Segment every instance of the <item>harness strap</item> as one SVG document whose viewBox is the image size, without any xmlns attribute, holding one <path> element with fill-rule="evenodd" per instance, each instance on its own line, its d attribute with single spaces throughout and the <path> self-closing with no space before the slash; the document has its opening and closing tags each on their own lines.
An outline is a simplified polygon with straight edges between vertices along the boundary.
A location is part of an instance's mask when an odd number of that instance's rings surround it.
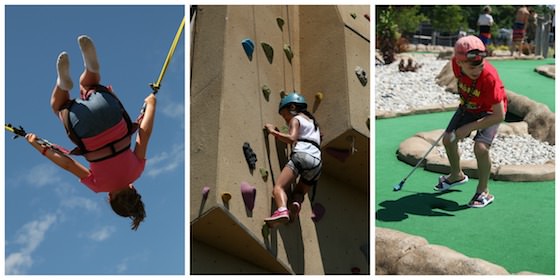
<svg viewBox="0 0 560 280">
<path fill-rule="evenodd" d="M 115 156 L 129 149 L 131 144 L 131 136 L 126 136 L 109 144 L 97 150 L 84 154 L 84 157 L 90 162 L 98 162 Z"/>
<path fill-rule="evenodd" d="M 320 150 L 321 149 L 320 145 L 316 142 L 315 141 L 308 139 L 300 138 L 296 140 L 299 142 L 306 142 L 311 144 L 316 147 L 316 148 Z"/>
<path fill-rule="evenodd" d="M 89 90 L 98 92 L 111 94 L 117 101 L 120 107 L 121 114 L 125 121 L 127 126 L 127 134 L 124 136 L 112 142 L 107 144 L 100 148 L 92 151 L 88 150 L 80 137 L 75 132 L 72 128 L 72 125 L 69 116 L 69 108 L 76 102 L 74 99 L 69 101 L 60 112 L 60 116 L 68 136 L 77 147 L 70 152 L 71 155 L 83 155 L 88 161 L 93 162 L 99 161 L 110 158 L 117 155 L 126 150 L 130 147 L 130 137 L 138 128 L 138 123 L 131 121 L 130 117 L 117 96 L 108 88 L 102 85 L 97 85 Z"/>
</svg>

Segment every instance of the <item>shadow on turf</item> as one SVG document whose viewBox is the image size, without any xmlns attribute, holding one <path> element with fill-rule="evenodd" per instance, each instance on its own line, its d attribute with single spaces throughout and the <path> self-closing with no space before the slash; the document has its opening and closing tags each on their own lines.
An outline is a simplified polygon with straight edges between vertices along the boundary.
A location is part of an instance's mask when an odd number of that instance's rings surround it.
<svg viewBox="0 0 560 280">
<path fill-rule="evenodd" d="M 459 205 L 457 202 L 440 198 L 439 196 L 451 192 L 456 192 L 461 190 L 449 190 L 444 192 L 430 193 L 416 193 L 402 197 L 397 200 L 387 200 L 378 204 L 383 207 L 376 212 L 376 219 L 382 221 L 401 221 L 408 218 L 409 215 L 432 216 L 455 216 L 447 212 L 453 212 L 468 209 L 468 205 Z"/>
</svg>

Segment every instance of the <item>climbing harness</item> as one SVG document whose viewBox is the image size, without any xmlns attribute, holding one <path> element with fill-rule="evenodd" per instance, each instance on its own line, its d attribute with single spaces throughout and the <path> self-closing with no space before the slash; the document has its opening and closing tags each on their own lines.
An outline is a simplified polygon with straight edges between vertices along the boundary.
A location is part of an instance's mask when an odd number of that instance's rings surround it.
<svg viewBox="0 0 560 280">
<path fill-rule="evenodd" d="M 100 161 L 114 156 L 126 150 L 130 147 L 130 137 L 136 130 L 139 124 L 143 119 L 146 108 L 146 102 L 142 107 L 141 111 L 135 122 L 132 122 L 128 114 L 120 102 L 121 110 L 124 120 L 126 121 L 128 132 L 125 136 L 102 147 L 93 151 L 88 151 L 82 141 L 71 128 L 68 116 L 68 107 L 75 101 L 71 101 L 61 112 L 63 115 L 63 123 L 69 137 L 78 147 L 70 151 L 45 139 L 38 137 L 36 141 L 39 144 L 55 152 L 66 155 L 82 155 L 90 162 Z M 153 94 L 157 94 L 160 88 L 162 81 L 179 41 L 185 25 L 185 17 L 183 17 L 161 70 L 157 82 L 149 84 Z M 5 124 L 5 130 L 14 134 L 14 139 L 28 135 L 21 125 L 16 127 L 9 123 Z M 95 91 L 110 93 L 114 95 L 111 90 L 103 86 L 99 85 L 95 87 Z"/>
</svg>

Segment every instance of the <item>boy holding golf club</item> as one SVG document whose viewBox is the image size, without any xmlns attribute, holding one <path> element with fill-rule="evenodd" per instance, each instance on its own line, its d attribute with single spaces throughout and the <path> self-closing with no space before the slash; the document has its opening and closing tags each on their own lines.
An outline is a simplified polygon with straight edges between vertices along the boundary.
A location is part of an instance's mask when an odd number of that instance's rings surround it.
<svg viewBox="0 0 560 280">
<path fill-rule="evenodd" d="M 494 200 L 494 196 L 489 193 L 488 183 L 491 169 L 489 150 L 498 129 L 499 124 L 504 120 L 507 108 L 507 98 L 504 87 L 496 70 L 491 64 L 484 62 L 487 55 L 485 45 L 477 36 L 466 36 L 461 38 L 455 43 L 454 56 L 451 61 L 454 74 L 457 79 L 457 88 L 462 102 L 448 124 L 443 137 L 443 142 L 451 168 L 450 175 L 440 176 L 438 184 L 434 187 L 438 191 L 444 191 L 450 188 L 468 182 L 468 177 L 463 172 L 460 165 L 460 157 L 458 147 L 458 141 L 469 136 L 472 131 L 477 131 L 474 141 L 474 152 L 476 156 L 479 180 L 475 194 L 468 204 L 468 207 L 483 208 Z"/>
</svg>

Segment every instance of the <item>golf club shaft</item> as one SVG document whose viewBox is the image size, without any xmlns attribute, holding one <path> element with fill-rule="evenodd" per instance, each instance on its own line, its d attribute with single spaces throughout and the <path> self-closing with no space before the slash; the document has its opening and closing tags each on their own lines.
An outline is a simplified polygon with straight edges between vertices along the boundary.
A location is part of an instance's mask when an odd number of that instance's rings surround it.
<svg viewBox="0 0 560 280">
<path fill-rule="evenodd" d="M 410 177 L 420 164 L 424 161 L 427 156 L 432 150 L 439 142 L 442 139 L 446 132 L 444 131 L 439 137 L 432 145 L 429 149 L 417 163 L 414 167 L 409 173 L 402 181 L 404 182 L 405 181 Z"/>
</svg>

